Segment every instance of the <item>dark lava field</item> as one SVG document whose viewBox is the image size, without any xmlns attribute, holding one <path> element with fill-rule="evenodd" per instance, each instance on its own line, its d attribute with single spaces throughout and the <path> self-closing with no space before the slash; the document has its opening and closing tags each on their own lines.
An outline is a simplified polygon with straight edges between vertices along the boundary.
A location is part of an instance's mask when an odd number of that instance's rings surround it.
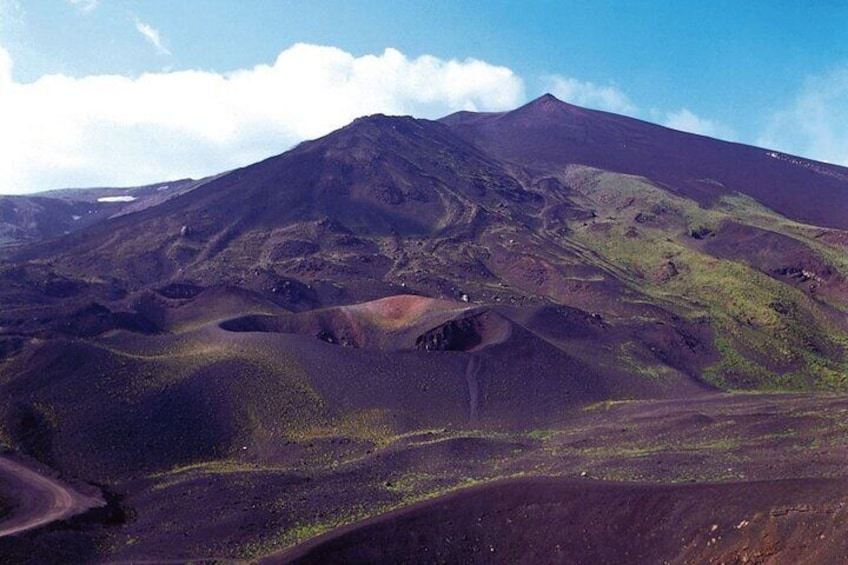
<svg viewBox="0 0 848 565">
<path fill-rule="evenodd" d="M 134 188 L 60 191 L 0 199 L 0 563 L 848 563 L 848 169 L 763 149 L 683 133 L 629 118 L 572 106 L 547 95 L 509 113 L 457 113 L 437 121 L 374 115 L 254 165 L 210 177 Z"/>
</svg>

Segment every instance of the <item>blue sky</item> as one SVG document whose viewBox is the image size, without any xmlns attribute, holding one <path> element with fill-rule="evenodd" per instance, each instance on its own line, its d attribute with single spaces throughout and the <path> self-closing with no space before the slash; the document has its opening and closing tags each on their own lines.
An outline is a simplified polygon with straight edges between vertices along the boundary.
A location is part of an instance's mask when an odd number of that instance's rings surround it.
<svg viewBox="0 0 848 565">
<path fill-rule="evenodd" d="M 500 1 L 323 1 L 0 0 L 0 191 L 4 194 L 70 186 L 127 185 L 217 172 L 281 152 L 301 140 L 329 132 L 363 113 L 386 112 L 434 118 L 459 109 L 498 110 L 512 108 L 549 91 L 576 104 L 622 113 L 672 127 L 848 165 L 848 2 L 815 0 L 804 3 L 781 1 L 712 2 Z"/>
</svg>

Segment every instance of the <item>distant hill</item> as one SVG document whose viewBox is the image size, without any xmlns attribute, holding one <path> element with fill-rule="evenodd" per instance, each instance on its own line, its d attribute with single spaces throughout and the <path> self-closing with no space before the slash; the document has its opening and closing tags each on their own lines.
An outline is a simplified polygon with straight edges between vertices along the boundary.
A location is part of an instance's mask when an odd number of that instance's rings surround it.
<svg viewBox="0 0 848 565">
<path fill-rule="evenodd" d="M 186 179 L 131 188 L 99 188 L 55 190 L 29 195 L 0 195 L 0 254 L 3 248 L 55 238 L 90 226 L 110 218 L 144 209 L 191 190 L 211 179 L 197 180 Z"/>
</svg>

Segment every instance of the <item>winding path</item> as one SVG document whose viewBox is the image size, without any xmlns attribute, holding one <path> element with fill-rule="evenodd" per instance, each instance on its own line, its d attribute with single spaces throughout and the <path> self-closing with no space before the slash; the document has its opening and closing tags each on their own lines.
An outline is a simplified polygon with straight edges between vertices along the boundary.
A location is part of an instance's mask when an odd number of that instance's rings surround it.
<svg viewBox="0 0 848 565">
<path fill-rule="evenodd" d="M 7 457 L 0 455 L 0 477 L 9 488 L 9 492 L 3 493 L 9 498 L 13 499 L 15 506 L 8 515 L 0 520 L 0 537 L 8 536 L 45 525 L 54 521 L 65 519 L 95 507 L 100 507 L 106 504 L 100 495 L 87 495 L 79 492 L 51 477 L 43 475 L 19 462 Z"/>
</svg>

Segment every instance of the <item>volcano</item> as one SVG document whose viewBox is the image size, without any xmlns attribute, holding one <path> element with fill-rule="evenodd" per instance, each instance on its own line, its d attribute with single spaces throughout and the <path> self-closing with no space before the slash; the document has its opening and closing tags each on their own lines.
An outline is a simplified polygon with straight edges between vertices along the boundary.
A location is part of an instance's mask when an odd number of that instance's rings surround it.
<svg viewBox="0 0 848 565">
<path fill-rule="evenodd" d="M 848 170 L 775 151 L 720 141 L 564 103 L 548 94 L 512 112 L 454 114 L 435 121 L 376 114 L 251 166 L 203 179 L 118 191 L 55 193 L 0 202 L 11 244 L 0 249 L 0 441 L 13 466 L 60 478 L 75 498 L 101 497 L 105 504 L 0 539 L 0 552 L 13 562 L 268 559 L 273 562 L 340 560 L 514 562 L 624 559 L 628 555 L 666 561 L 756 559 L 767 555 L 796 562 L 843 554 L 848 537 L 835 528 L 817 542 L 825 513 L 841 516 L 845 451 L 841 424 L 848 371 Z M 0 523 L 22 521 L 28 493 L 0 485 Z M 644 509 L 656 507 L 679 518 L 651 529 Z M 32 209 L 66 219 L 49 231 Z M 596 521 L 604 514 L 623 532 L 616 537 Z M 610 510 L 580 513 L 581 504 Z"/>
</svg>

